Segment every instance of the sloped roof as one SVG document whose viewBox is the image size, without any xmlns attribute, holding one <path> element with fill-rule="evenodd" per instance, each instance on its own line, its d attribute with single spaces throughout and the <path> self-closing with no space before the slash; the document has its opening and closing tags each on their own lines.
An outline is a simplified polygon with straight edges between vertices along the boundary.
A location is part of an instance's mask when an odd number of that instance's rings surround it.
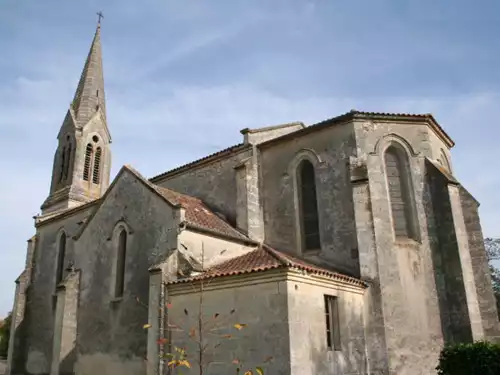
<svg viewBox="0 0 500 375">
<path fill-rule="evenodd" d="M 264 244 L 254 250 L 238 257 L 233 258 L 212 267 L 203 274 L 188 278 L 181 279 L 170 282 L 170 284 L 176 284 L 220 277 L 245 274 L 283 268 L 302 270 L 318 275 L 325 276 L 351 284 L 363 287 L 367 286 L 364 282 L 354 277 L 345 275 L 322 267 L 317 266 L 305 261 L 279 251 L 272 248 Z"/>
<path fill-rule="evenodd" d="M 245 128 L 241 130 L 240 131 L 241 134 L 252 133 L 257 133 L 274 130 L 295 126 L 300 126 L 303 128 L 305 127 L 304 123 L 297 121 L 296 122 L 292 122 L 283 124 L 276 125 L 257 128 Z"/>
<path fill-rule="evenodd" d="M 428 124 L 444 142 L 450 148 L 454 146 L 454 142 L 451 138 L 438 123 L 432 114 L 389 113 L 383 112 L 373 112 L 359 111 L 354 109 L 344 114 L 320 122 L 306 127 L 303 129 L 261 143 L 258 147 L 265 147 L 275 143 L 322 129 L 333 125 L 340 124 L 357 119 L 368 120 L 388 121 L 411 122 L 422 122 Z"/>
<path fill-rule="evenodd" d="M 242 143 L 240 143 L 208 155 L 201 158 L 167 171 L 153 177 L 149 179 L 151 182 L 155 183 L 165 178 L 175 175 L 184 171 L 192 168 L 212 161 L 222 157 L 226 157 L 251 148 L 251 145 Z"/>
<path fill-rule="evenodd" d="M 128 171 L 140 181 L 148 188 L 155 193 L 171 206 L 175 208 L 185 208 L 185 223 L 188 228 L 199 230 L 228 238 L 246 242 L 253 242 L 246 236 L 210 210 L 200 199 L 183 194 L 174 191 L 154 184 L 141 175 L 139 172 L 129 165 L 124 165 L 104 195 L 99 200 L 99 205 L 96 209 L 85 222 L 79 232 L 74 238 L 78 239 L 96 214 L 99 208 L 105 201 L 113 186 L 124 171 Z"/>
<path fill-rule="evenodd" d="M 35 228 L 45 224 L 67 217 L 85 210 L 99 203 L 102 198 L 99 198 L 94 200 L 68 209 L 64 209 L 60 211 L 54 211 L 42 216 L 34 216 L 35 222 Z"/>
<path fill-rule="evenodd" d="M 216 214 L 211 211 L 200 199 L 173 191 L 167 188 L 156 186 L 155 189 L 168 201 L 185 209 L 185 216 L 186 224 L 193 229 L 204 229 L 209 231 L 236 239 L 247 241 L 250 239 Z"/>
<path fill-rule="evenodd" d="M 453 184 L 459 184 L 459 183 L 451 173 L 443 166 L 437 162 L 434 161 L 426 157 L 426 162 L 430 164 L 431 165 L 443 175 L 447 180 Z"/>
</svg>

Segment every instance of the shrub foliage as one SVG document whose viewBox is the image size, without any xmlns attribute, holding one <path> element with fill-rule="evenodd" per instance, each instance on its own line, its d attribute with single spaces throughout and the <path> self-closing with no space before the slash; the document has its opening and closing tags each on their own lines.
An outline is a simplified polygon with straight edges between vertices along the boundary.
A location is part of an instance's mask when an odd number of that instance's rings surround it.
<svg viewBox="0 0 500 375">
<path fill-rule="evenodd" d="M 500 374 L 500 344 L 494 344 L 486 342 L 477 342 L 466 344 L 459 344 L 445 347 L 441 352 L 439 360 L 439 364 L 436 369 L 438 370 L 438 375 L 496 375 Z"/>
<path fill-rule="evenodd" d="M 9 313 L 7 317 L 3 322 L 3 323 L 0 328 L 0 359 L 2 358 L 6 358 L 7 356 L 8 350 L 8 346 L 10 334 L 10 325 L 12 317 L 13 316 Z"/>
</svg>

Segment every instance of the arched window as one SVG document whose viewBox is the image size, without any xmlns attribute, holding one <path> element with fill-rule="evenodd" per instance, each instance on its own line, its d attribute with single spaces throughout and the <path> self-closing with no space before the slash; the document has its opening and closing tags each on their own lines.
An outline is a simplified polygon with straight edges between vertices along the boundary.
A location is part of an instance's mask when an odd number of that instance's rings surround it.
<svg viewBox="0 0 500 375">
<path fill-rule="evenodd" d="M 61 153 L 61 162 L 60 169 L 59 182 L 61 182 L 62 181 L 64 177 L 64 173 L 66 161 L 66 149 L 64 146 Z"/>
<path fill-rule="evenodd" d="M 122 297 L 124 290 L 125 269 L 125 265 L 127 242 L 127 233 L 125 229 L 121 229 L 118 239 L 117 255 L 116 260 L 116 265 L 115 292 L 114 290 L 115 297 Z"/>
<path fill-rule="evenodd" d="M 446 155 L 443 150 L 441 150 L 440 159 L 441 163 L 445 169 L 449 172 L 451 172 L 451 168 Z"/>
<path fill-rule="evenodd" d="M 66 234 L 62 233 L 60 236 L 58 244 L 57 253 L 56 274 L 56 285 L 60 283 L 63 279 L 64 265 L 64 261 L 66 250 Z"/>
<path fill-rule="evenodd" d="M 100 178 L 100 170 L 101 154 L 102 152 L 101 147 L 98 147 L 95 154 L 93 169 L 93 183 L 95 184 L 99 184 Z"/>
<path fill-rule="evenodd" d="M 393 227 L 396 238 L 411 238 L 417 240 L 416 236 L 413 217 L 412 200 L 410 180 L 407 168 L 407 161 L 406 154 L 403 150 L 396 146 L 391 146 L 386 150 L 384 158 L 387 180 L 389 196 L 392 214 Z"/>
<path fill-rule="evenodd" d="M 66 163 L 64 171 L 64 178 L 67 179 L 69 175 L 70 170 L 71 158 L 72 149 L 72 145 L 73 144 L 69 143 L 65 160 Z"/>
<path fill-rule="evenodd" d="M 304 251 L 320 249 L 320 242 L 319 225 L 316 188 L 314 165 L 308 160 L 302 160 L 298 166 L 297 177 L 298 175 L 298 187 L 300 211 L 300 217 L 302 240 L 302 248 Z"/>
<path fill-rule="evenodd" d="M 86 148 L 84 164 L 83 178 L 85 181 L 89 181 L 91 164 L 91 159 L 93 151 L 93 146 L 89 143 Z"/>
</svg>

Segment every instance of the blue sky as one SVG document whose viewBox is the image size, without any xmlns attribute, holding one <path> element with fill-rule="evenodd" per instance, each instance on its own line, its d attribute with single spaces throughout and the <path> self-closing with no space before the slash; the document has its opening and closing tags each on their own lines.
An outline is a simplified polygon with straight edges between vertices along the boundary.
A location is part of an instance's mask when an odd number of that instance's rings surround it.
<svg viewBox="0 0 500 375">
<path fill-rule="evenodd" d="M 23 268 L 27 240 L 34 232 L 32 216 L 36 214 L 48 193 L 56 136 L 73 95 L 95 28 L 97 10 L 104 11 L 102 35 L 109 126 L 113 136 L 113 177 L 123 164 L 131 164 L 148 177 L 241 141 L 239 130 L 299 120 L 309 124 L 355 109 L 373 111 L 432 113 L 457 143 L 451 155 L 456 175 L 481 203 L 480 210 L 485 236 L 499 236 L 500 178 L 498 172 L 500 124 L 500 4 L 497 0 L 376 0 L 141 0 L 72 1 L 54 0 L 0 0 L 0 169 L 3 173 L 0 188 L 0 316 L 11 309 L 15 279 Z"/>
</svg>

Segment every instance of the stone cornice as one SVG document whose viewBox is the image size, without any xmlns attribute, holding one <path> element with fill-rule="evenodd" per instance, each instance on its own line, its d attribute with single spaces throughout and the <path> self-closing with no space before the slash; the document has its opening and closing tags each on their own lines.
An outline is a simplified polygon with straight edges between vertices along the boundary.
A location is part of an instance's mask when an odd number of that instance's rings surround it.
<svg viewBox="0 0 500 375">
<path fill-rule="evenodd" d="M 258 272 L 213 278 L 203 280 L 203 287 L 204 291 L 219 290 L 267 283 L 294 282 L 303 283 L 319 287 L 323 287 L 341 290 L 352 293 L 363 294 L 367 286 L 352 283 L 330 277 L 314 274 L 309 272 L 292 269 L 282 268 Z M 200 281 L 168 284 L 169 295 L 176 295 L 192 293 L 196 293 L 199 291 Z"/>
</svg>

